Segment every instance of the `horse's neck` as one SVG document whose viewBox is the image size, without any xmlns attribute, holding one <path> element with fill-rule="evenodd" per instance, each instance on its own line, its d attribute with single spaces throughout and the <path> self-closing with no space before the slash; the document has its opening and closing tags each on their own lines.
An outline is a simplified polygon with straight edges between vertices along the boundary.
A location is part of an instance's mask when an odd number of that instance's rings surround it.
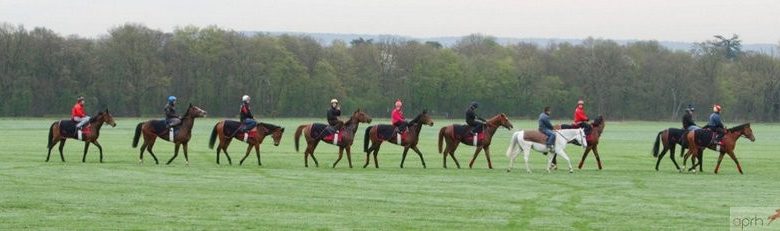
<svg viewBox="0 0 780 231">
<path fill-rule="evenodd" d="M 194 124 L 194 117 L 187 115 L 185 115 L 183 119 L 182 117 L 182 128 L 181 126 L 182 131 L 186 131 L 188 132 L 193 128 Z"/>
<path fill-rule="evenodd" d="M 419 134 L 421 130 L 423 123 L 418 121 L 418 122 L 413 125 L 409 130 L 410 133 L 414 134 L 415 137 L 419 137 Z"/>
<path fill-rule="evenodd" d="M 727 131 L 726 136 L 731 136 L 735 142 L 743 135 L 743 130 L 737 130 L 739 131 L 728 132 Z"/>
<path fill-rule="evenodd" d="M 492 136 L 498 129 L 499 127 L 499 125 L 495 125 L 491 123 L 487 123 L 487 128 L 486 130 L 488 134 Z"/>
<path fill-rule="evenodd" d="M 567 129 L 563 130 L 559 130 L 557 134 L 564 138 L 563 139 L 567 141 L 567 142 L 573 140 L 577 138 L 578 134 L 568 134 L 573 132 L 570 131 L 575 131 L 577 130 L 572 130 Z"/>
<path fill-rule="evenodd" d="M 98 135 L 101 128 L 104 123 L 103 118 L 97 118 L 92 122 L 90 123 L 93 128 L 94 126 L 94 133 Z"/>
<path fill-rule="evenodd" d="M 354 134 L 357 132 L 358 126 L 358 121 L 353 117 L 351 117 L 346 123 L 345 121 L 345 126 L 346 130 L 351 131 L 353 135 Z"/>
</svg>

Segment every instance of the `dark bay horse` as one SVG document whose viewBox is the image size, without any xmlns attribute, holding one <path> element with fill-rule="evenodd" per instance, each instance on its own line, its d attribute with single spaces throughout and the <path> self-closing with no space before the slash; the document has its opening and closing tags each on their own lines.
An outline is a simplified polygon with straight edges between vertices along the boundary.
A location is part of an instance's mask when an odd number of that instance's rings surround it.
<svg viewBox="0 0 780 231">
<path fill-rule="evenodd" d="M 233 139 L 248 143 L 248 146 L 245 155 L 240 162 L 241 166 L 251 151 L 254 147 L 258 161 L 258 165 L 262 165 L 260 160 L 259 147 L 266 136 L 271 135 L 275 146 L 278 146 L 282 137 L 284 130 L 284 128 L 275 125 L 263 123 L 259 123 L 252 131 L 256 131 L 256 136 L 249 136 L 245 142 L 243 139 L 243 132 L 234 132 L 240 128 L 240 121 L 230 120 L 224 120 L 218 122 L 214 127 L 211 134 L 209 142 L 209 148 L 213 149 L 217 136 L 219 139 L 219 143 L 216 154 L 216 163 L 220 165 L 220 152 L 223 152 L 232 166 L 232 161 L 227 152 L 227 149 Z M 229 136 L 233 135 L 232 138 Z"/>
<path fill-rule="evenodd" d="M 492 163 L 490 159 L 490 153 L 489 148 L 491 143 L 492 137 L 499 127 L 504 127 L 511 131 L 513 126 L 505 114 L 501 113 L 487 120 L 483 131 L 484 135 L 484 139 L 477 139 L 479 140 L 476 145 L 474 145 L 473 139 L 473 135 L 467 134 L 470 129 L 467 125 L 459 125 L 455 124 L 444 127 L 441 128 L 438 137 L 438 147 L 439 153 L 443 154 L 443 167 L 447 169 L 447 154 L 451 157 L 456 164 L 459 169 L 460 165 L 454 155 L 454 152 L 460 143 L 477 147 L 476 148 L 474 155 L 469 164 L 469 167 L 472 168 L 474 162 L 481 150 L 484 149 L 489 168 L 492 169 Z M 442 149 L 443 141 L 446 141 L 446 148 Z"/>
<path fill-rule="evenodd" d="M 602 134 L 606 124 L 603 117 L 601 115 L 589 125 L 591 125 L 590 133 L 588 133 L 586 139 L 587 145 L 577 168 L 581 170 L 585 160 L 590 152 L 592 151 L 596 159 L 599 170 L 603 169 L 602 168 L 602 163 L 598 151 L 598 146 L 601 133 Z M 572 126 L 570 127 L 563 125 L 557 125 L 553 128 L 557 130 L 559 129 L 576 128 Z M 557 155 L 554 155 L 552 163 L 556 166 L 557 164 Z"/>
<path fill-rule="evenodd" d="M 85 142 L 84 151 L 82 159 L 84 163 L 88 151 L 89 145 L 93 144 L 98 147 L 100 155 L 100 162 L 103 163 L 103 152 L 102 147 L 97 140 L 99 136 L 102 125 L 106 123 L 114 127 L 117 125 L 107 108 L 105 111 L 100 112 L 90 120 L 88 124 L 83 126 L 82 132 L 84 131 L 81 141 Z M 48 145 L 47 143 L 48 152 L 46 162 L 48 162 L 50 158 L 52 148 L 59 142 L 59 151 L 62 162 L 65 162 L 63 152 L 64 145 L 67 138 L 78 139 L 77 137 L 75 126 L 77 122 L 70 120 L 62 120 L 60 121 L 55 121 L 50 127 L 48 138 Z M 73 130 L 69 132 L 65 132 L 65 130 Z M 87 129 L 91 132 L 86 133 Z"/>
<path fill-rule="evenodd" d="M 405 135 L 402 136 L 400 143 L 395 133 L 391 133 L 391 137 L 380 137 L 380 130 L 394 131 L 395 126 L 391 125 L 377 125 L 367 127 L 365 131 L 364 144 L 364 152 L 366 152 L 366 162 L 364 168 L 368 166 L 371 152 L 372 154 L 373 151 L 375 167 L 378 168 L 377 154 L 383 141 L 387 141 L 394 144 L 399 145 L 404 147 L 400 167 L 403 168 L 405 159 L 410 148 L 416 152 L 420 158 L 424 169 L 426 166 L 423 157 L 417 146 L 419 139 L 419 135 L 421 131 L 422 125 L 433 126 L 434 122 L 427 113 L 427 110 L 425 110 L 409 122 Z M 369 148 L 369 143 L 371 144 Z"/>
<path fill-rule="evenodd" d="M 149 120 L 138 124 L 135 131 L 132 146 L 133 148 L 137 147 L 140 135 L 143 134 L 144 142 L 141 146 L 140 151 L 139 162 L 143 164 L 143 155 L 145 151 L 148 151 L 155 160 L 155 164 L 159 164 L 158 160 L 152 150 L 157 137 L 174 143 L 175 147 L 175 151 L 173 157 L 165 164 L 170 164 L 178 155 L 179 147 L 183 146 L 184 157 L 187 165 L 189 164 L 188 157 L 188 143 L 191 138 L 191 132 L 194 125 L 195 118 L 197 118 L 206 116 L 207 112 L 197 107 L 190 104 L 185 114 L 182 118 L 182 122 L 178 127 L 178 133 L 176 133 L 173 140 L 169 140 L 169 129 L 165 128 L 168 123 L 164 120 Z"/>
<path fill-rule="evenodd" d="M 713 173 L 717 174 L 724 155 L 724 154 L 728 154 L 735 163 L 740 174 L 743 174 L 742 168 L 737 159 L 734 152 L 737 142 L 740 137 L 744 136 L 752 142 L 754 142 L 755 138 L 749 123 L 747 123 L 729 129 L 728 128 L 721 141 L 720 150 L 716 150 L 715 145 L 711 145 L 709 139 L 701 139 L 702 136 L 707 137 L 712 137 L 708 133 L 712 133 L 708 130 L 702 129 L 697 130 L 694 132 L 688 132 L 685 138 L 689 145 L 689 149 L 685 156 L 683 166 L 690 156 L 700 159 L 702 155 L 701 150 L 708 148 L 716 151 L 720 153 L 717 164 Z M 696 165 L 701 165 L 701 161 L 693 164 L 689 171 L 695 169 Z"/>
<path fill-rule="evenodd" d="M 346 121 L 336 137 L 339 140 L 334 140 L 330 142 L 325 142 L 335 145 L 339 147 L 339 155 L 333 166 L 334 169 L 338 162 L 342 159 L 343 153 L 346 150 L 348 160 L 350 169 L 352 168 L 351 155 L 351 146 L 358 128 L 359 123 L 370 123 L 372 119 L 369 115 L 359 109 L 351 115 L 350 119 Z M 297 129 L 294 136 L 295 149 L 299 152 L 299 138 L 303 135 L 307 143 L 307 147 L 304 152 L 305 166 L 308 167 L 308 157 L 311 156 L 314 161 L 316 166 L 318 167 L 318 161 L 314 155 L 314 151 L 321 140 L 322 141 L 325 137 L 320 136 L 320 134 L 327 125 L 318 123 L 314 123 L 312 124 L 308 124 L 300 125 Z M 334 141 L 336 143 L 330 143 Z"/>
<path fill-rule="evenodd" d="M 669 128 L 659 132 L 656 137 L 655 143 L 654 143 L 652 151 L 653 156 L 657 158 L 657 162 L 655 168 L 657 172 L 659 169 L 659 165 L 665 154 L 668 152 L 671 154 L 669 156 L 678 171 L 682 171 L 677 162 L 674 155 L 676 147 L 679 145 L 681 149 L 680 154 L 681 158 L 688 146 L 687 142 L 685 141 L 684 136 L 688 131 L 684 129 L 674 128 Z M 663 148 L 659 155 L 659 147 Z M 701 171 L 701 165 L 700 168 Z"/>
</svg>

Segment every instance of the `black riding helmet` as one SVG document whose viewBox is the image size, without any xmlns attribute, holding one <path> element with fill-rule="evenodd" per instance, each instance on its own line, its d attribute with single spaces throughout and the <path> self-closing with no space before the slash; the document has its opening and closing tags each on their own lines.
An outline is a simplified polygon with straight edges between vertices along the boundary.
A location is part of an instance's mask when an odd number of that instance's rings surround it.
<svg viewBox="0 0 780 231">
<path fill-rule="evenodd" d="M 479 103 L 475 101 L 472 101 L 470 105 L 471 108 L 476 109 L 479 107 Z"/>
<path fill-rule="evenodd" d="M 694 110 L 695 112 L 695 107 L 694 109 L 693 105 L 689 104 L 686 110 L 689 111 L 693 112 Z"/>
</svg>

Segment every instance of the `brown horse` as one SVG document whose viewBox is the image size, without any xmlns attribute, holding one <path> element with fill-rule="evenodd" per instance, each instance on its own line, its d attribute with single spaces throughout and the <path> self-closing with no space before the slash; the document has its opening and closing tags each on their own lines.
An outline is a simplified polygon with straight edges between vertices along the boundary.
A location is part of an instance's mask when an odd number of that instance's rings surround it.
<svg viewBox="0 0 780 231">
<path fill-rule="evenodd" d="M 85 143 L 84 151 L 82 159 L 84 163 L 90 143 L 98 147 L 100 154 L 100 162 L 103 163 L 103 152 L 102 147 L 97 140 L 99 136 L 101 127 L 105 122 L 114 127 L 117 125 L 107 108 L 106 110 L 98 113 L 88 124 L 83 127 L 83 131 L 90 129 L 91 133 L 85 133 L 82 135 L 82 139 Z M 50 127 L 48 139 L 48 146 L 47 144 L 48 152 L 46 162 L 48 162 L 50 158 L 52 148 L 59 142 L 59 151 L 62 162 L 65 162 L 63 152 L 64 145 L 67 138 L 77 139 L 76 134 L 63 134 L 62 126 L 67 126 L 72 127 L 73 133 L 77 132 L 75 128 L 77 122 L 70 120 L 62 120 L 60 121 L 55 121 Z"/>
<path fill-rule="evenodd" d="M 424 169 L 426 166 L 423 157 L 417 146 L 422 125 L 433 126 L 434 122 L 427 113 L 427 110 L 425 110 L 415 118 L 409 122 L 406 135 L 402 136 L 400 143 L 397 137 L 397 133 L 393 132 L 391 137 L 384 139 L 386 138 L 379 137 L 380 130 L 383 129 L 393 131 L 396 127 L 392 125 L 376 125 L 367 127 L 365 131 L 364 146 L 364 152 L 366 152 L 366 162 L 364 168 L 368 166 L 371 152 L 373 151 L 375 167 L 378 168 L 377 154 L 383 141 L 387 141 L 394 144 L 399 145 L 404 147 L 400 167 L 403 168 L 404 161 L 410 148 L 416 152 L 420 158 Z M 371 141 L 371 147 L 368 146 Z"/>
<path fill-rule="evenodd" d="M 451 157 L 456 164 L 459 169 L 460 166 L 453 153 L 461 142 L 467 145 L 474 145 L 473 139 L 471 134 L 466 134 L 471 129 L 466 125 L 459 125 L 453 124 L 440 129 L 438 140 L 438 147 L 439 153 L 443 154 L 443 167 L 447 169 L 447 154 Z M 501 113 L 487 120 L 483 131 L 484 135 L 484 139 L 479 139 L 476 145 L 476 149 L 473 157 L 468 166 L 472 168 L 474 162 L 481 150 L 484 149 L 489 168 L 492 169 L 492 163 L 490 159 L 490 153 L 489 149 L 493 135 L 499 127 L 504 127 L 511 131 L 512 125 L 505 114 Z M 445 140 L 447 145 L 445 149 L 442 149 L 442 145 Z"/>
<path fill-rule="evenodd" d="M 587 134 L 587 145 L 577 168 L 581 170 L 585 160 L 590 152 L 592 151 L 595 156 L 599 170 L 603 169 L 602 168 L 602 163 L 598 151 L 598 145 L 600 137 L 605 127 L 605 122 L 602 115 L 598 117 L 598 118 L 591 123 L 591 129 L 589 134 Z M 564 125 L 555 125 L 553 129 L 560 130 L 558 129 L 575 128 L 573 127 L 568 127 Z M 554 166 L 557 166 L 557 155 L 555 155 L 552 162 Z"/>
<path fill-rule="evenodd" d="M 697 130 L 694 132 L 688 132 L 686 135 L 686 139 L 689 149 L 684 158 L 683 166 L 685 167 L 688 157 L 693 156 L 691 161 L 696 161 L 693 159 L 701 159 L 701 150 L 708 148 L 719 152 L 720 154 L 714 173 L 717 174 L 724 155 L 724 154 L 728 154 L 735 163 L 740 174 L 743 174 L 742 168 L 737 159 L 734 152 L 736 146 L 736 142 L 742 135 L 754 143 L 755 139 L 749 122 L 729 129 L 728 128 L 721 141 L 720 150 L 716 150 L 715 145 L 710 144 L 709 140 L 696 139 L 696 133 L 707 132 L 709 130 L 701 129 Z M 697 165 L 701 165 L 701 161 L 697 161 L 699 162 L 694 164 L 689 170 L 694 170 Z"/>
<path fill-rule="evenodd" d="M 353 113 L 349 120 L 344 123 L 344 125 L 337 134 L 338 140 L 334 140 L 330 142 L 325 142 L 335 145 L 339 147 L 339 156 L 333 165 L 333 169 L 342 158 L 344 150 L 346 150 L 348 160 L 350 169 L 352 168 L 351 155 L 351 147 L 355 134 L 357 131 L 359 123 L 370 123 L 372 119 L 369 115 L 359 109 Z M 308 157 L 311 156 L 314 161 L 316 166 L 318 167 L 318 161 L 314 155 L 314 151 L 321 140 L 325 139 L 320 134 L 327 125 L 323 124 L 316 123 L 312 124 L 308 124 L 300 125 L 297 129 L 294 136 L 295 146 L 296 151 L 299 151 L 299 138 L 303 135 L 307 143 L 307 147 L 304 152 L 305 166 L 308 167 Z M 313 130 L 320 130 L 313 133 L 312 135 Z M 336 143 L 330 143 L 334 141 Z"/>
<path fill-rule="evenodd" d="M 266 136 L 271 135 L 275 146 L 278 146 L 282 137 L 284 130 L 284 128 L 275 125 L 260 123 L 252 130 L 256 132 L 257 136 L 248 136 L 245 142 L 243 139 L 243 133 L 237 134 L 236 130 L 239 129 L 240 123 L 239 121 L 231 120 L 224 120 L 218 122 L 214 127 L 211 134 L 209 142 L 209 148 L 213 149 L 217 137 L 219 137 L 219 145 L 217 148 L 216 159 L 216 163 L 220 165 L 220 151 L 223 152 L 232 166 L 232 161 L 226 150 L 233 139 L 235 139 L 249 144 L 248 145 L 245 155 L 240 162 L 240 166 L 248 156 L 253 147 L 255 150 L 258 161 L 258 165 L 262 165 L 260 160 L 259 147 Z M 236 134 L 231 138 L 229 134 Z M 229 129 L 226 129 L 226 124 L 228 125 Z"/>
<path fill-rule="evenodd" d="M 166 128 L 167 122 L 164 120 L 149 120 L 138 124 L 135 131 L 132 146 L 133 148 L 137 147 L 140 135 L 143 134 L 144 141 L 140 149 L 139 162 L 143 164 L 143 157 L 144 151 L 148 151 L 155 160 L 155 164 L 159 164 L 158 160 L 152 150 L 157 137 L 174 143 L 175 147 L 175 151 L 173 157 L 165 164 L 170 164 L 178 155 L 179 147 L 183 146 L 184 157 L 187 165 L 189 164 L 188 157 L 188 143 L 191 138 L 191 132 L 194 125 L 195 118 L 204 117 L 208 112 L 190 104 L 183 118 L 177 134 L 176 133 L 173 140 L 169 140 L 169 129 Z"/>
</svg>

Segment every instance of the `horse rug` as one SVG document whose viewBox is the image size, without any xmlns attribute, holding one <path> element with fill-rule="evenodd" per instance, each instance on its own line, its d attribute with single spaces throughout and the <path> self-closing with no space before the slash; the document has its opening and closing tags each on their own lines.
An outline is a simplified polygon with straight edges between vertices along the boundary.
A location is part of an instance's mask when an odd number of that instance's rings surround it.
<svg viewBox="0 0 780 231">
<path fill-rule="evenodd" d="M 150 123 L 156 135 L 160 137 L 165 140 L 172 141 L 174 138 L 179 132 L 181 125 L 173 127 L 174 128 L 167 129 L 167 121 L 163 120 L 152 120 Z M 173 133 L 170 132 L 172 129 Z"/>
<path fill-rule="evenodd" d="M 409 130 L 408 126 L 405 131 L 399 134 L 397 130 L 397 127 L 392 125 L 383 124 L 381 125 L 377 125 L 376 130 L 377 128 L 377 134 L 376 132 L 377 138 L 378 138 L 382 140 L 389 140 L 394 141 L 394 142 L 399 144 L 403 141 L 407 139 L 409 131 Z"/>
<path fill-rule="evenodd" d="M 318 123 L 314 123 L 311 127 L 310 133 L 312 137 L 321 137 L 321 140 L 333 144 L 339 144 L 339 141 L 343 141 L 343 136 L 345 129 L 343 128 L 338 131 L 339 132 L 334 132 L 330 129 L 326 129 L 329 125 Z"/>
<path fill-rule="evenodd" d="M 486 136 L 484 129 L 480 132 L 475 135 L 471 133 L 472 127 L 467 125 L 453 125 L 454 134 L 455 136 L 454 138 L 465 144 L 475 146 L 479 144 L 483 143 Z"/>
<path fill-rule="evenodd" d="M 81 140 L 92 133 L 91 128 L 92 124 L 88 123 L 82 127 L 80 136 L 76 128 L 78 122 L 71 120 L 60 120 L 59 125 L 60 135 L 63 137 L 76 139 Z"/>
</svg>

